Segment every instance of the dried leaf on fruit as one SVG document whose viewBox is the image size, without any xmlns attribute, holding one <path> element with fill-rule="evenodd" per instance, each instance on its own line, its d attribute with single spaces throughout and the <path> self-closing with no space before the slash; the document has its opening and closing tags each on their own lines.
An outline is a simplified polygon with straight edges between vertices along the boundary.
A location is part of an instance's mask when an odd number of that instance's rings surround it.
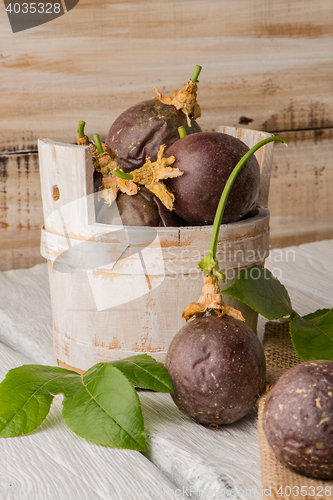
<svg viewBox="0 0 333 500">
<path fill-rule="evenodd" d="M 103 176 L 101 190 L 103 190 L 102 196 L 105 202 L 110 205 L 116 198 L 120 189 L 120 191 L 129 195 L 135 195 L 138 191 L 137 185 L 131 180 L 126 180 L 119 178 L 112 173 L 115 168 L 121 170 L 116 160 L 116 153 L 103 142 L 101 144 L 104 152 L 99 155 L 96 145 L 90 141 L 88 136 L 85 135 L 81 138 L 77 136 L 77 144 L 83 146 L 87 146 L 91 145 L 92 147 L 93 166 L 95 171 L 101 172 Z"/>
<path fill-rule="evenodd" d="M 158 94 L 156 98 L 160 100 L 162 103 L 175 106 L 177 110 L 182 110 L 186 117 L 188 126 L 191 127 L 191 118 L 196 119 L 201 116 L 201 110 L 199 105 L 197 102 L 197 83 L 192 82 L 190 79 L 181 90 L 173 90 L 171 96 L 172 97 L 165 96 L 155 87 L 152 89 Z"/>
<path fill-rule="evenodd" d="M 162 181 L 164 179 L 178 177 L 184 174 L 177 168 L 171 167 L 175 160 L 174 156 L 166 157 L 164 155 L 165 144 L 160 146 L 157 159 L 155 162 L 151 162 L 149 156 L 146 160 L 145 164 L 141 167 L 131 172 L 133 176 L 133 180 L 135 183 L 143 185 L 157 196 L 166 207 L 171 211 L 173 207 L 174 195 Z"/>
<path fill-rule="evenodd" d="M 189 319 L 203 316 L 208 312 L 212 312 L 212 311 L 220 317 L 226 315 L 231 316 L 236 319 L 243 321 L 245 320 L 240 311 L 226 305 L 223 301 L 218 282 L 218 277 L 212 274 L 204 277 L 204 285 L 202 289 L 202 293 L 197 302 L 190 303 L 182 314 L 182 316 L 187 322 Z"/>
<path fill-rule="evenodd" d="M 137 194 L 139 188 L 133 181 L 129 180 L 125 180 L 118 177 L 111 173 L 106 175 L 103 175 L 101 188 L 104 201 L 110 205 L 117 197 L 119 191 L 131 196 Z"/>
<path fill-rule="evenodd" d="M 113 174 L 113 169 L 118 169 L 121 171 L 117 162 L 115 152 L 109 148 L 106 144 L 102 143 L 104 153 L 98 154 L 96 147 L 93 151 L 94 169 L 103 174 L 101 190 L 103 190 L 102 196 L 105 202 L 110 205 L 117 197 L 119 191 L 131 196 L 137 194 L 138 188 L 136 184 L 131 180 L 125 180 L 120 178 Z"/>
</svg>

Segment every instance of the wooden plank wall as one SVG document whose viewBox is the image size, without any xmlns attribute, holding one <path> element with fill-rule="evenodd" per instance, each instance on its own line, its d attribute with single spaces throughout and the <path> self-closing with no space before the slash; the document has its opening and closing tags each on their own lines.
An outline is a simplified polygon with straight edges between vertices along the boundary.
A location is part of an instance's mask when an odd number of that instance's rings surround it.
<svg viewBox="0 0 333 500">
<path fill-rule="evenodd" d="M 86 132 L 90 135 L 97 133 L 104 137 L 114 119 L 129 106 L 153 96 L 152 87 L 157 86 L 164 94 L 181 87 L 188 79 L 197 63 L 203 67 L 200 77 L 199 100 L 203 113 L 199 122 L 203 130 L 214 130 L 220 125 L 241 126 L 281 134 L 289 141 L 289 149 L 278 143 L 275 148 L 269 206 L 271 213 L 271 242 L 273 247 L 290 245 L 333 237 L 333 164 L 332 156 L 333 102 L 333 5 L 331 0 L 281 0 L 275 3 L 264 0 L 173 0 L 91 1 L 81 0 L 76 7 L 64 15 L 48 23 L 22 32 L 12 33 L 3 1 L 0 5 L 0 270 L 28 267 L 42 261 L 39 253 L 40 227 L 43 221 L 38 169 L 37 138 L 42 137 L 65 142 L 75 142 L 78 119 L 87 121 Z"/>
</svg>

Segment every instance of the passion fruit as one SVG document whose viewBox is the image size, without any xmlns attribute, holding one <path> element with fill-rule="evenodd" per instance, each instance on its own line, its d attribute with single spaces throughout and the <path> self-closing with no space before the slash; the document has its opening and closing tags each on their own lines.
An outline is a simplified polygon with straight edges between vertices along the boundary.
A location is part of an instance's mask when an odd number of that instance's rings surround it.
<svg viewBox="0 0 333 500">
<path fill-rule="evenodd" d="M 266 399 L 262 419 L 263 429 L 268 442 L 274 453 L 286 466 L 303 475 L 319 479 L 333 479 L 333 361 L 322 360 L 304 362 L 290 369 L 284 373 L 270 391 Z"/>
<path fill-rule="evenodd" d="M 178 227 L 187 224 L 175 212 L 167 209 L 163 204 L 153 193 L 143 186 L 136 195 L 130 196 L 124 193 L 118 193 L 116 200 L 110 205 L 106 203 L 102 203 L 98 208 L 95 222 L 114 225 L 135 226 L 164 227 Z"/>
<path fill-rule="evenodd" d="M 140 167 L 144 164 L 147 157 L 153 162 L 157 160 L 157 153 L 162 145 L 170 146 L 179 139 L 178 127 L 184 126 L 188 135 L 202 131 L 196 120 L 191 119 L 191 126 L 188 125 L 186 116 L 181 110 L 177 110 L 175 106 L 163 103 L 157 99 L 150 99 L 137 104 L 124 111 L 114 122 L 111 126 L 106 139 L 106 145 L 116 152 L 118 165 L 126 172 L 129 172 Z"/>
<path fill-rule="evenodd" d="M 266 365 L 263 349 L 259 340 L 252 330 L 243 322 L 228 316 L 205 316 L 188 322 L 174 337 L 168 350 L 165 364 L 174 387 L 173 400 L 179 409 L 194 420 L 203 424 L 226 424 L 234 422 L 246 415 L 253 407 L 265 386 Z"/>
<path fill-rule="evenodd" d="M 172 166 L 184 172 L 180 178 L 168 179 L 164 182 L 172 190 L 175 197 L 174 209 L 178 215 L 193 225 L 200 225 L 213 224 L 217 208 L 225 185 L 234 168 L 240 160 L 249 150 L 248 146 L 239 139 L 224 133 L 214 132 L 202 132 L 188 135 L 180 139 L 166 150 L 167 156 L 175 156 L 175 161 Z M 238 221 L 248 213 L 255 203 L 259 194 L 260 180 L 260 168 L 255 156 L 253 154 L 247 161 L 238 175 L 229 194 L 223 216 L 222 223 L 229 223 Z"/>
</svg>

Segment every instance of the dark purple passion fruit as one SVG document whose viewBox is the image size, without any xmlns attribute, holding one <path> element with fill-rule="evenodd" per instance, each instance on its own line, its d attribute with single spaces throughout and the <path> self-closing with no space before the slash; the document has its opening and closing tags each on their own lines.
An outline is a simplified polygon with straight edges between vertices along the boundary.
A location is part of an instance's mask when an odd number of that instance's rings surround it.
<svg viewBox="0 0 333 500">
<path fill-rule="evenodd" d="M 196 421 L 203 424 L 227 424 L 237 421 L 251 410 L 265 387 L 266 364 L 263 349 L 260 342 L 254 333 L 245 323 L 230 317 L 207 316 L 188 322 L 176 335 L 173 339 L 168 350 L 165 364 L 174 387 L 173 399 L 178 408 L 187 415 Z"/>
<path fill-rule="evenodd" d="M 266 399 L 262 419 L 263 429 L 269 444 L 275 454 L 286 466 L 303 475 L 319 479 L 333 479 L 333 361 L 320 360 L 304 362 L 292 368 L 282 375 L 270 391 Z"/>
<path fill-rule="evenodd" d="M 115 202 L 110 205 L 106 203 L 102 202 L 98 210 L 96 217 L 96 222 L 105 224 L 131 226 L 170 227 L 178 227 L 186 224 L 174 211 L 169 211 L 156 196 L 145 187 L 141 187 L 139 191 L 136 195 L 130 196 L 123 193 L 119 193 Z"/>
<path fill-rule="evenodd" d="M 238 162 L 249 149 L 242 141 L 230 135 L 216 132 L 202 132 L 189 135 L 180 139 L 166 150 L 166 156 L 175 156 L 174 167 L 178 168 L 184 173 L 181 177 L 164 180 L 175 196 L 174 209 L 178 215 L 193 225 L 200 225 L 213 224 L 215 215 L 223 189 L 232 171 Z M 260 179 L 260 169 L 256 158 L 253 154 L 243 167 L 235 180 L 227 201 L 223 217 L 222 223 L 231 223 L 239 220 L 247 214 L 256 201 L 259 193 Z"/>
<path fill-rule="evenodd" d="M 181 110 L 177 110 L 175 106 L 162 103 L 157 99 L 151 99 L 132 106 L 121 114 L 112 125 L 106 139 L 106 144 L 116 152 L 119 165 L 126 173 L 132 170 L 140 167 L 145 163 L 146 157 L 150 157 L 152 162 L 156 161 L 157 157 L 157 153 L 162 144 L 169 146 L 179 139 L 178 127 L 184 126 L 188 135 L 197 132 L 201 132 L 201 129 L 195 120 L 191 119 L 191 128 L 187 124 L 186 116 Z"/>
</svg>

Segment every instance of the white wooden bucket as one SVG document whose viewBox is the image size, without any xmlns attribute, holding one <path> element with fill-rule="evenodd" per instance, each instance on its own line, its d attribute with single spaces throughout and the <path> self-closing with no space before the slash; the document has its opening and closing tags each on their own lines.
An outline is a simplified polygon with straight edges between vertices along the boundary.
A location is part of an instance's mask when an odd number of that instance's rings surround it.
<svg viewBox="0 0 333 500">
<path fill-rule="evenodd" d="M 112 360 L 140 353 L 147 353 L 163 362 L 171 339 L 184 324 L 181 314 L 189 302 L 198 300 L 203 284 L 203 273 L 195 267 L 209 249 L 212 226 L 200 226 L 161 228 L 113 226 L 95 223 L 91 147 L 57 143 L 47 139 L 40 139 L 38 143 L 44 217 L 45 221 L 41 235 L 41 253 L 48 261 L 53 320 L 55 354 L 60 366 L 68 366 L 83 372 L 97 362 Z M 260 212 L 256 216 L 234 223 L 221 226 L 217 253 L 221 269 L 232 279 L 242 269 L 263 263 L 269 252 L 269 214 L 267 204 L 274 143 L 268 143 L 256 153 L 261 170 L 261 184 L 258 202 Z M 238 137 L 250 147 L 271 134 L 245 129 L 222 127 L 218 130 Z M 249 325 L 256 330 L 257 316 L 249 307 L 230 298 L 226 302 L 241 309 Z"/>
</svg>

